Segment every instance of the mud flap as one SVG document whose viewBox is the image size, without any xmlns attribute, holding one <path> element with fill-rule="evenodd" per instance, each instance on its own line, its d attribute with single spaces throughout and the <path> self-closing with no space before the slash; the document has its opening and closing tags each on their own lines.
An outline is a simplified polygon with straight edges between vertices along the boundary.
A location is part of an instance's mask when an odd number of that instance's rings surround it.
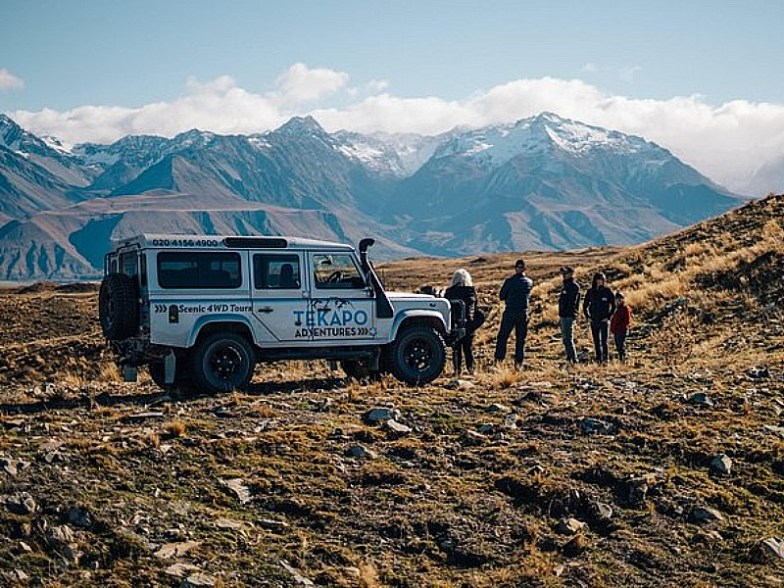
<svg viewBox="0 0 784 588">
<path fill-rule="evenodd" d="M 176 357 L 173 351 L 169 349 L 169 353 L 165 356 L 164 361 L 164 380 L 165 384 L 170 385 L 174 384 L 175 379 L 176 375 Z"/>
</svg>

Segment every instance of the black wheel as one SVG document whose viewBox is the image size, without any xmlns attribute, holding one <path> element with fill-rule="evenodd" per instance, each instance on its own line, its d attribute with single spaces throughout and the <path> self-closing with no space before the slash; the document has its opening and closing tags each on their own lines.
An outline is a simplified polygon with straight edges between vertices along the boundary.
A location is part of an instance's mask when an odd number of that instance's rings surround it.
<svg viewBox="0 0 784 588">
<path fill-rule="evenodd" d="M 359 381 L 373 381 L 380 378 L 380 372 L 370 370 L 367 362 L 358 360 L 340 360 L 340 366 L 349 378 Z"/>
<path fill-rule="evenodd" d="M 204 390 L 213 393 L 237 390 L 246 390 L 252 378 L 255 366 L 255 353 L 253 348 L 246 338 L 235 333 L 214 333 L 202 339 L 194 349 L 191 358 L 191 374 L 197 391 Z"/>
<path fill-rule="evenodd" d="M 133 335 L 137 332 L 139 324 L 139 311 L 137 285 L 134 278 L 120 273 L 112 273 L 105 276 L 101 284 L 99 294 L 99 318 L 104 336 L 111 340 L 119 340 L 127 338 Z"/>
<path fill-rule="evenodd" d="M 402 329 L 391 346 L 389 357 L 390 367 L 393 374 L 396 378 L 410 385 L 423 385 L 434 381 L 443 371 L 446 361 L 446 347 L 443 337 L 435 328 L 425 325 L 416 325 Z"/>
</svg>

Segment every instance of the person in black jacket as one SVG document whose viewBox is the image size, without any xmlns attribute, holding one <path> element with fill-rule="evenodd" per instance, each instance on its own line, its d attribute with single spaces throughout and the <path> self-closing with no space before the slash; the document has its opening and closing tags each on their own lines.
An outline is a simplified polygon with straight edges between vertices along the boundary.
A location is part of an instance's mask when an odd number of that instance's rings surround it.
<svg viewBox="0 0 784 588">
<path fill-rule="evenodd" d="M 578 363 L 577 354 L 574 339 L 574 325 L 579 316 L 580 302 L 580 288 L 574 279 L 574 270 L 570 267 L 563 267 L 559 270 L 563 278 L 563 284 L 559 299 L 559 318 L 561 333 L 567 360 L 570 363 Z"/>
<path fill-rule="evenodd" d="M 474 371 L 473 340 L 475 332 L 468 327 L 474 322 L 477 304 L 477 295 L 470 273 L 464 269 L 459 269 L 454 273 L 451 286 L 446 289 L 444 297 L 451 301 L 462 301 L 464 305 L 467 330 L 466 335 L 455 344 L 453 359 L 456 377 L 460 375 L 462 370 L 462 360 L 464 354 L 467 371 L 472 375 Z"/>
<path fill-rule="evenodd" d="M 606 279 L 604 273 L 596 273 L 593 278 L 592 286 L 586 293 L 583 304 L 583 312 L 590 322 L 592 335 L 594 343 L 597 363 L 607 363 L 609 356 L 608 344 L 610 320 L 615 310 L 615 299 L 613 293 L 605 284 Z"/>
<path fill-rule="evenodd" d="M 525 275 L 525 261 L 521 259 L 515 262 L 515 274 L 505 280 L 500 291 L 499 297 L 506 305 L 502 318 L 497 339 L 495 354 L 496 363 L 504 360 L 508 341 L 511 331 L 515 330 L 516 343 L 515 350 L 515 365 L 518 369 L 522 367 L 528 327 L 530 297 L 533 286 L 533 281 Z"/>
</svg>

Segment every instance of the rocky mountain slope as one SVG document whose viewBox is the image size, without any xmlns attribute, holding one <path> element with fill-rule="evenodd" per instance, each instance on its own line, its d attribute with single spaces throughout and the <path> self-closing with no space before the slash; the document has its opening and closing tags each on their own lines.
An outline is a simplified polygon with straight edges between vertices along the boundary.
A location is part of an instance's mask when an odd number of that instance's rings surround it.
<svg viewBox="0 0 784 588">
<path fill-rule="evenodd" d="M 330 135 L 313 118 L 294 118 L 275 131 L 249 136 L 225 136 L 193 130 L 169 139 L 149 136 L 126 137 L 110 145 L 84 144 L 71 147 L 27 133 L 7 117 L 0 116 L 0 279 L 77 278 L 96 276 L 110 239 L 129 235 L 128 231 L 162 231 L 162 223 L 175 229 L 197 232 L 278 232 L 287 228 L 278 218 L 302 212 L 304 221 L 296 234 L 355 241 L 369 233 L 380 240 L 379 254 L 389 259 L 413 254 L 458 255 L 487 250 L 556 249 L 591 245 L 636 243 L 737 206 L 739 200 L 659 147 L 638 138 L 545 114 L 513 124 L 468 131 L 458 130 L 437 137 L 364 135 L 340 131 Z"/>
<path fill-rule="evenodd" d="M 536 286 L 526 369 L 519 373 L 490 365 L 500 309 L 496 296 L 499 281 L 510 272 L 515 254 L 482 255 L 456 260 L 416 259 L 386 265 L 382 273 L 389 284 L 402 288 L 446 284 L 454 268 L 465 266 L 473 274 L 490 319 L 477 335 L 479 367 L 475 378 L 444 378 L 415 391 L 390 380 L 366 385 L 349 381 L 318 363 L 265 366 L 248 392 L 210 397 L 171 397 L 149 383 L 119 384 L 97 329 L 95 287 L 41 284 L 0 294 L 0 569 L 3 585 L 368 586 L 779 586 L 784 569 L 781 524 L 784 513 L 784 226 L 784 196 L 776 196 L 642 246 L 531 254 L 527 259 Z M 628 364 L 565 366 L 556 329 L 557 267 L 568 262 L 584 287 L 594 271 L 605 270 L 614 289 L 623 289 L 635 312 Z M 590 345 L 583 321 L 576 332 L 581 351 Z M 383 424 L 390 415 L 411 430 Z"/>
</svg>

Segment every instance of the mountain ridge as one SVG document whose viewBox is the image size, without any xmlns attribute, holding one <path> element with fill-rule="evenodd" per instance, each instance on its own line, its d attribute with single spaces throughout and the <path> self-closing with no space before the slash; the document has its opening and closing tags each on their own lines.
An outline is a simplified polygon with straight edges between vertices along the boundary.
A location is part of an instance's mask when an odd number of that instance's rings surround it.
<svg viewBox="0 0 784 588">
<path fill-rule="evenodd" d="M 249 135 L 225 135 L 193 129 L 172 137 L 126 136 L 108 145 L 90 143 L 67 146 L 48 136 L 45 140 L 25 131 L 5 115 L 0 122 L 0 227 L 18 221 L 0 242 L 0 279 L 70 278 L 97 275 L 101 269 L 93 261 L 109 246 L 108 239 L 127 236 L 126 231 L 154 231 L 163 222 L 187 232 L 257 232 L 307 229 L 307 236 L 355 241 L 370 233 L 379 239 L 381 258 L 415 255 L 457 256 L 480 252 L 534 249 L 563 249 L 595 245 L 636 243 L 721 213 L 742 201 L 657 145 L 639 137 L 584 124 L 547 112 L 514 122 L 475 129 L 457 129 L 434 137 L 369 135 L 344 131 L 329 133 L 312 117 L 294 117 L 277 129 Z M 299 214 L 308 220 L 301 226 L 281 220 Z M 125 211 L 118 213 L 110 202 L 121 198 Z"/>
</svg>

